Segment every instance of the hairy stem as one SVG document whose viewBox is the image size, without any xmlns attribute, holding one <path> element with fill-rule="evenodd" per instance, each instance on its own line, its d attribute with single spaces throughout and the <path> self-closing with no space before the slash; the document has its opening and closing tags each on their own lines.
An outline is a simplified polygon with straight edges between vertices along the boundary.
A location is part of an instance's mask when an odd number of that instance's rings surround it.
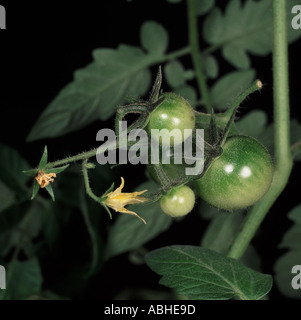
<svg viewBox="0 0 301 320">
<path fill-rule="evenodd" d="M 277 198 L 285 187 L 289 178 L 292 168 L 292 160 L 290 148 L 289 125 L 289 99 L 288 92 L 289 88 L 288 81 L 288 60 L 286 26 L 286 0 L 273 0 L 273 35 L 274 39 L 273 44 L 273 71 L 274 93 L 274 98 L 275 142 L 275 162 L 274 175 L 271 187 L 269 191 L 262 200 L 255 204 L 249 212 L 243 225 L 241 230 L 238 234 L 228 252 L 228 256 L 237 259 L 242 256 L 250 242 L 267 213 Z"/>
<path fill-rule="evenodd" d="M 196 76 L 199 88 L 206 110 L 210 113 L 212 108 L 209 94 L 204 74 L 203 69 L 200 50 L 199 48 L 197 20 L 196 7 L 196 0 L 187 0 L 188 10 L 188 21 L 189 41 L 194 68 L 196 72 Z"/>
</svg>

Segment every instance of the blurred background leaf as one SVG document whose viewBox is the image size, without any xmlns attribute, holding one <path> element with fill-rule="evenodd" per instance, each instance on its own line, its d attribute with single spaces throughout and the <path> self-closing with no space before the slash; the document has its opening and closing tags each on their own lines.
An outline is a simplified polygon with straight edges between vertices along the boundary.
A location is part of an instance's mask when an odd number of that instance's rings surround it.
<svg viewBox="0 0 301 320">
<path fill-rule="evenodd" d="M 293 278 L 296 274 L 292 274 L 292 268 L 296 265 L 300 265 L 301 249 L 301 205 L 299 205 L 294 208 L 288 213 L 288 217 L 293 223 L 284 235 L 280 244 L 278 248 L 283 248 L 288 250 L 276 261 L 274 268 L 275 272 L 275 279 L 277 286 L 281 292 L 283 294 L 288 297 L 297 299 L 301 299 L 301 291 L 293 289 L 291 283 Z"/>
</svg>

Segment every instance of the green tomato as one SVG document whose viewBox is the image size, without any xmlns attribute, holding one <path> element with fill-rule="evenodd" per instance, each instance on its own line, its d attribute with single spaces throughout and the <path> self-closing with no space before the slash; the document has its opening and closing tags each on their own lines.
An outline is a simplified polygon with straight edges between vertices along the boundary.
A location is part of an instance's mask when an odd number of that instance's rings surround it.
<svg viewBox="0 0 301 320">
<path fill-rule="evenodd" d="M 262 198 L 269 189 L 272 181 L 273 173 L 273 166 L 271 157 L 265 147 L 252 137 L 244 136 L 233 136 L 227 139 L 223 147 L 223 151 L 221 155 L 213 161 L 203 177 L 196 181 L 196 188 L 201 198 L 213 206 L 225 210 L 233 210 L 247 207 L 252 205 Z"/>
<path fill-rule="evenodd" d="M 171 138 L 170 143 L 171 146 L 179 144 L 184 141 L 184 129 L 189 129 L 193 130 L 195 127 L 195 115 L 193 110 L 189 103 L 182 97 L 174 93 L 165 93 L 160 96 L 160 98 L 165 97 L 161 104 L 158 105 L 150 115 L 150 118 L 146 128 L 146 130 L 150 136 L 151 135 L 154 140 L 164 146 L 169 145 L 169 134 L 163 134 L 164 138 L 163 140 L 161 135 L 160 137 L 160 131 L 157 135 L 155 132 L 152 132 L 152 129 L 156 129 L 160 130 L 167 129 L 170 133 Z M 178 129 L 173 132 L 171 131 L 174 129 Z"/>
<path fill-rule="evenodd" d="M 186 176 L 186 172 L 185 171 L 187 167 L 191 167 L 193 165 L 190 165 L 186 164 L 184 159 L 182 159 L 182 164 L 175 164 L 174 161 L 174 157 L 173 150 L 169 149 L 167 150 L 163 149 L 165 150 L 160 149 L 159 158 L 160 163 L 162 163 L 163 156 L 162 154 L 164 151 L 164 156 L 169 160 L 169 164 L 162 164 L 162 168 L 166 176 L 172 181 L 178 181 L 182 179 Z M 147 170 L 153 180 L 158 184 L 160 184 L 160 180 L 157 175 L 155 168 L 155 167 L 151 162 L 151 156 L 149 153 L 149 161 L 147 165 Z"/>
<path fill-rule="evenodd" d="M 163 212 L 168 215 L 172 217 L 181 217 L 186 215 L 193 209 L 195 202 L 195 197 L 194 193 L 191 188 L 190 188 L 185 185 L 173 188 L 169 193 L 163 196 L 160 200 L 160 206 Z"/>
</svg>

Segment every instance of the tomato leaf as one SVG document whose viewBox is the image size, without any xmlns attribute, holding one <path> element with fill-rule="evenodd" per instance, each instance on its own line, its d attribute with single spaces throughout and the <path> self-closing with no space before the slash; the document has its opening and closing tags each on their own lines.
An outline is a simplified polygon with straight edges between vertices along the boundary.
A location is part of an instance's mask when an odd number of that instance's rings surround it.
<svg viewBox="0 0 301 320">
<path fill-rule="evenodd" d="M 275 280 L 279 289 L 281 293 L 288 297 L 295 299 L 301 299 L 301 291 L 293 289 L 292 284 L 292 280 L 295 275 L 292 272 L 292 267 L 296 265 L 300 265 L 301 249 L 301 208 L 301 204 L 294 208 L 289 212 L 288 217 L 293 223 L 293 224 L 288 230 L 283 237 L 281 242 L 278 248 L 285 248 L 289 250 L 281 256 L 276 262 L 274 267 L 275 273 Z"/>
<path fill-rule="evenodd" d="M 163 55 L 166 50 L 167 50 L 168 44 L 168 34 L 164 27 L 158 23 L 154 21 L 147 21 L 142 24 L 140 32 L 140 40 L 143 48 L 150 53 L 158 56 Z"/>
<path fill-rule="evenodd" d="M 15 195 L 13 191 L 9 188 L 0 180 L 0 212 L 6 209 L 12 205 L 14 203 L 15 199 Z"/>
<path fill-rule="evenodd" d="M 224 254 L 226 254 L 230 246 L 237 231 L 238 231 L 243 218 L 241 214 L 237 212 L 231 213 L 223 212 L 219 212 L 219 215 L 212 219 L 204 234 L 201 242 L 201 246 L 215 251 Z"/>
<path fill-rule="evenodd" d="M 205 55 L 203 59 L 204 70 L 207 76 L 211 79 L 215 79 L 218 75 L 219 70 L 219 66 L 217 61 L 215 57 L 212 55 Z"/>
<path fill-rule="evenodd" d="M 30 178 L 22 173 L 23 170 L 28 170 L 30 169 L 29 165 L 25 159 L 19 154 L 19 152 L 12 148 L 1 143 L 0 144 L 0 178 L 6 186 L 15 191 L 20 199 L 27 197 L 24 187 L 26 183 Z"/>
<path fill-rule="evenodd" d="M 256 1 L 252 0 L 246 1 L 243 6 L 241 0 L 231 0 L 227 5 L 224 15 L 219 8 L 215 7 L 207 17 L 204 23 L 203 30 L 203 35 L 205 40 L 212 45 L 222 48 L 222 53 L 225 59 L 237 68 L 246 69 L 250 67 L 250 58 L 247 53 L 259 55 L 268 55 L 272 50 L 272 0 L 268 0 Z M 291 9 L 293 5 L 298 4 L 298 0 L 287 1 L 287 21 L 288 41 L 290 43 L 301 37 L 301 30 L 294 30 L 291 25 Z"/>
<path fill-rule="evenodd" d="M 240 134 L 248 135 L 254 137 L 258 137 L 263 131 L 267 124 L 267 116 L 265 112 L 260 110 L 254 110 L 252 111 L 251 111 L 238 121 L 235 122 L 235 125 L 238 130 Z"/>
<path fill-rule="evenodd" d="M 111 228 L 110 231 L 107 243 L 106 251 L 105 255 L 107 259 L 116 255 L 138 248 L 161 233 L 168 229 L 172 222 L 172 219 L 163 213 L 160 208 L 158 202 L 154 203 L 151 203 L 147 205 L 136 205 L 128 206 L 128 209 L 133 211 L 146 220 L 147 224 L 143 224 L 140 219 L 123 213 L 114 213 L 120 215 Z M 142 190 L 147 189 L 150 193 L 158 187 L 152 182 L 148 182 L 141 185 L 136 190 Z"/>
<path fill-rule="evenodd" d="M 152 270 L 161 275 L 160 284 L 176 289 L 178 294 L 182 294 L 191 299 L 208 300 L 225 300 L 237 297 L 248 300 L 258 300 L 267 294 L 270 290 L 272 286 L 272 277 L 269 275 L 258 273 L 244 266 L 240 261 L 226 257 L 211 250 L 194 246 L 177 246 L 164 247 L 153 251 L 146 255 L 146 263 Z"/>
<path fill-rule="evenodd" d="M 117 105 L 122 104 L 127 96 L 139 96 L 144 94 L 149 87 L 151 78 L 148 66 L 152 64 L 153 56 L 144 54 L 140 48 L 125 45 L 121 45 L 116 49 L 97 49 L 93 51 L 93 61 L 84 68 L 77 70 L 74 74 L 74 80 L 62 89 L 59 93 L 43 112 L 31 130 L 26 141 L 32 141 L 44 138 L 48 138 L 57 137 L 78 130 L 99 119 L 106 120 L 110 118 L 114 113 Z"/>
<path fill-rule="evenodd" d="M 213 0 L 197 0 L 196 3 L 196 11 L 198 15 L 203 15 L 209 12 L 213 7 L 215 3 L 215 1 Z"/>
<path fill-rule="evenodd" d="M 214 107 L 219 110 L 225 110 L 237 96 L 250 86 L 250 85 L 255 78 L 255 71 L 251 69 L 248 70 L 231 72 L 220 78 L 213 86 L 210 91 L 211 101 Z"/>
<path fill-rule="evenodd" d="M 41 289 L 43 279 L 41 271 L 38 260 L 36 258 L 32 258 L 32 259 L 24 261 L 14 260 L 11 261 L 7 268 L 7 279 L 6 290 L 0 290 L 0 300 L 24 300 L 29 298 L 39 293 Z"/>
<path fill-rule="evenodd" d="M 171 88 L 177 88 L 185 85 L 186 81 L 185 76 L 185 70 L 182 64 L 177 60 L 172 60 L 165 65 L 164 70 L 165 78 L 167 82 Z"/>
</svg>

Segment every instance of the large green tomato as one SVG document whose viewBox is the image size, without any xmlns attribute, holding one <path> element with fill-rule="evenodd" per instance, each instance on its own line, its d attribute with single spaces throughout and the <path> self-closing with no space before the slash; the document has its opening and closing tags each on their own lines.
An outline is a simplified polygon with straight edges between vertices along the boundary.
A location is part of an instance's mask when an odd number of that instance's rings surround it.
<svg viewBox="0 0 301 320">
<path fill-rule="evenodd" d="M 169 193 L 163 196 L 160 200 L 160 206 L 163 212 L 168 215 L 172 217 L 181 217 L 186 215 L 193 209 L 195 202 L 195 197 L 194 193 L 190 187 L 184 185 L 177 187 L 173 188 Z"/>
<path fill-rule="evenodd" d="M 218 158 L 213 161 L 203 177 L 196 181 L 196 188 L 201 198 L 213 206 L 225 210 L 233 210 L 250 206 L 263 197 L 270 187 L 273 175 L 273 166 L 271 157 L 265 147 L 252 137 L 244 136 L 233 136 L 227 139 L 223 147 L 223 152 Z"/>
<path fill-rule="evenodd" d="M 157 129 L 159 130 L 166 129 L 172 134 L 172 129 L 179 129 L 176 131 L 174 131 L 174 139 L 171 135 L 170 144 L 172 146 L 184 142 L 184 129 L 189 129 L 193 130 L 195 127 L 195 115 L 193 110 L 189 103 L 182 97 L 174 93 L 165 93 L 160 96 L 160 98 L 164 97 L 162 103 L 157 106 L 151 114 L 146 129 L 149 135 L 151 135 L 154 140 L 162 145 L 169 145 L 169 142 L 166 142 L 159 134 L 155 134 L 151 129 Z M 168 135 L 164 134 L 167 139 Z"/>
</svg>

